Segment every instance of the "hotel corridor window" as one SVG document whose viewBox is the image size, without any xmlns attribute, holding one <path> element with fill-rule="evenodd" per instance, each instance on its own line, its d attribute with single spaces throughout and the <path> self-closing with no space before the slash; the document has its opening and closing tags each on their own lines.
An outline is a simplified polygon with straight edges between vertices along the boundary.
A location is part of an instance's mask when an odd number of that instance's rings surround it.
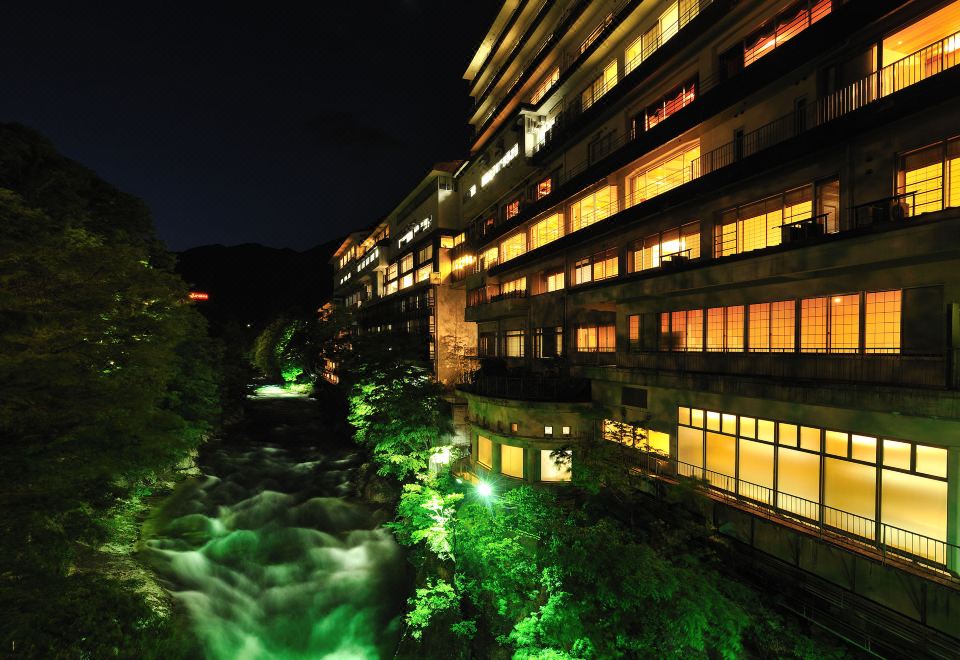
<svg viewBox="0 0 960 660">
<path fill-rule="evenodd" d="M 529 249 L 535 249 L 550 242 L 554 241 L 563 236 L 564 228 L 564 218 L 562 213 L 555 213 L 538 221 L 530 227 L 530 245 Z"/>
<path fill-rule="evenodd" d="M 960 206 L 960 138 L 955 138 L 899 157 L 897 179 L 897 193 L 904 196 L 903 201 L 907 206 L 905 215 L 911 216 L 933 211 L 939 211 L 946 207 Z"/>
<path fill-rule="evenodd" d="M 619 260 L 616 248 L 609 248 L 577 261 L 574 267 L 574 285 L 579 285 L 614 277 L 618 276 L 619 268 Z"/>
<path fill-rule="evenodd" d="M 527 251 L 526 238 L 526 233 L 522 231 L 509 237 L 500 243 L 500 264 L 521 255 Z"/>
<path fill-rule="evenodd" d="M 825 297 L 801 299 L 801 321 L 800 328 L 801 352 L 826 353 L 856 353 L 859 348 L 860 294 L 849 294 Z"/>
<path fill-rule="evenodd" d="M 870 292 L 865 294 L 865 324 L 864 349 L 866 353 L 900 353 L 901 337 L 901 310 L 902 291 Z"/>
<path fill-rule="evenodd" d="M 477 463 L 489 469 L 492 465 L 493 444 L 491 440 L 483 436 L 478 436 L 478 440 Z"/>
<path fill-rule="evenodd" d="M 813 187 L 808 185 L 756 202 L 735 208 L 722 213 L 715 234 L 715 256 L 727 256 L 781 244 L 782 226 L 813 217 Z"/>
<path fill-rule="evenodd" d="M 608 186 L 596 190 L 584 196 L 572 203 L 570 207 L 571 231 L 577 231 L 593 224 L 608 217 L 617 211 L 617 190 L 615 186 Z"/>
<path fill-rule="evenodd" d="M 661 266 L 664 261 L 672 261 L 680 259 L 692 260 L 700 257 L 700 222 L 692 222 L 679 227 L 646 237 L 643 241 L 637 241 L 631 248 L 630 260 L 631 272 L 636 272 Z"/>
<path fill-rule="evenodd" d="M 613 352 L 616 350 L 615 343 L 615 325 L 610 325 L 594 326 L 581 326 L 577 328 L 577 352 Z"/>
<path fill-rule="evenodd" d="M 738 352 L 743 350 L 744 326 L 744 306 L 736 306 L 712 308 L 706 310 L 707 316 L 707 336 L 706 341 L 707 351 L 718 352 Z"/>
<path fill-rule="evenodd" d="M 624 203 L 626 207 L 632 206 L 666 192 L 693 179 L 695 169 L 694 164 L 700 156 L 699 141 L 686 145 L 674 154 L 651 165 L 646 165 L 628 176 L 629 185 L 628 200 Z"/>
<path fill-rule="evenodd" d="M 663 313 L 660 317 L 660 342 L 661 350 L 670 351 L 703 351 L 703 310 L 698 309 Z"/>
<path fill-rule="evenodd" d="M 524 477 L 524 449 L 521 447 L 517 447 L 506 445 L 501 445 L 501 474 L 521 479 Z"/>
<path fill-rule="evenodd" d="M 586 110 L 590 107 L 600 98 L 616 85 L 618 80 L 617 64 L 617 60 L 615 59 L 607 64 L 600 76 L 598 77 L 582 92 L 581 97 L 582 110 Z"/>
</svg>

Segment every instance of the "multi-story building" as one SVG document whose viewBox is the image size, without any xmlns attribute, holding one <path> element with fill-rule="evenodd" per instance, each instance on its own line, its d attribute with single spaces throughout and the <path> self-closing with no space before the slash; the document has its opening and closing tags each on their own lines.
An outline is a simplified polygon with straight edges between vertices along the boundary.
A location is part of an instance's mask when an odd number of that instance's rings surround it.
<svg viewBox="0 0 960 660">
<path fill-rule="evenodd" d="M 458 161 L 437 163 L 388 215 L 369 230 L 352 234 L 346 238 L 332 258 L 334 269 L 334 301 L 353 311 L 353 332 L 366 334 L 401 335 L 415 338 L 424 359 L 430 363 L 438 380 L 452 385 L 463 366 L 465 356 L 475 353 L 475 328 L 462 317 L 466 296 L 462 287 L 450 286 L 451 260 L 449 254 L 461 229 L 460 201 L 454 187 L 454 173 L 462 163 Z"/>
<path fill-rule="evenodd" d="M 450 252 L 453 286 L 466 290 L 466 319 L 477 324 L 477 351 L 484 366 L 463 390 L 468 398 L 473 472 L 481 478 L 549 483 L 571 478 L 549 453 L 567 447 L 576 473 L 578 443 L 587 438 L 638 439 L 637 468 L 665 481 L 694 476 L 708 482 L 715 522 L 772 570 L 792 574 L 816 596 L 800 606 L 862 620 L 849 634 L 886 637 L 887 649 L 955 650 L 960 629 L 960 212 L 960 2 L 869 0 L 734 1 L 722 0 L 512 1 L 506 2 L 466 72 L 475 106 L 470 119 L 476 134 L 469 159 L 456 173 L 465 229 Z"/>
</svg>

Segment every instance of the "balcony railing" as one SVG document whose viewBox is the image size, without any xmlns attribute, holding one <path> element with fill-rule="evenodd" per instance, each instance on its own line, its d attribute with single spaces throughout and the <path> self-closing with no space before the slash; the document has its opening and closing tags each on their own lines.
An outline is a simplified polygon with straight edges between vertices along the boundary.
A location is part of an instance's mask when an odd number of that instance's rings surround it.
<svg viewBox="0 0 960 660">
<path fill-rule="evenodd" d="M 673 482 L 687 477 L 706 481 L 707 492 L 712 498 L 731 502 L 739 507 L 762 512 L 804 527 L 824 540 L 844 545 L 850 545 L 875 556 L 884 563 L 891 559 L 957 577 L 960 566 L 960 546 L 787 493 L 776 491 L 769 487 L 740 480 L 735 477 L 654 453 L 637 452 L 634 464 L 638 473 Z"/>
<path fill-rule="evenodd" d="M 520 290 L 517 290 L 499 293 L 488 298 L 490 303 L 502 300 L 515 299 L 522 299 L 528 297 L 528 292 L 525 288 Z"/>
<path fill-rule="evenodd" d="M 572 402 L 589 402 L 591 398 L 590 379 L 549 377 L 545 376 L 522 376 L 518 377 L 474 375 L 469 382 L 458 385 L 458 389 L 482 396 L 498 398 L 533 401 Z"/>
<path fill-rule="evenodd" d="M 661 185 L 662 192 L 733 164 L 745 158 L 800 135 L 866 106 L 882 98 L 956 66 L 960 59 L 960 33 L 956 33 L 915 52 L 854 83 L 821 98 L 814 104 L 800 106 L 794 111 L 701 155 L 681 171 L 664 178 Z M 588 159 L 568 167 L 557 178 L 558 187 L 586 170 L 595 163 L 618 150 L 638 137 L 638 133 L 633 130 L 621 136 L 595 145 L 591 148 Z M 648 198 L 641 195 L 628 195 L 622 206 L 627 208 Z M 618 203 L 614 201 L 608 209 L 597 209 L 605 217 L 620 210 Z"/>
<path fill-rule="evenodd" d="M 877 354 L 830 354 L 779 352 L 722 352 L 682 351 L 662 352 L 616 353 L 615 365 L 621 368 L 742 376 L 768 377 L 792 381 L 816 381 L 851 382 L 938 388 L 947 386 L 947 362 L 944 356 L 927 355 Z"/>
</svg>

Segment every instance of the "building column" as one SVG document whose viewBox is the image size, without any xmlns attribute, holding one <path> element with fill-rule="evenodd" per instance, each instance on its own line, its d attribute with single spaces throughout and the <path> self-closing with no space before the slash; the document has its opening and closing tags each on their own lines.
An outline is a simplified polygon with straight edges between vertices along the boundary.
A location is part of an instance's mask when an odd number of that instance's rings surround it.
<svg viewBox="0 0 960 660">
<path fill-rule="evenodd" d="M 947 568 L 955 574 L 960 573 L 960 447 L 953 447 L 948 449 L 948 460 L 947 471 L 948 479 L 947 502 L 947 540 L 948 544 L 947 551 Z"/>
</svg>

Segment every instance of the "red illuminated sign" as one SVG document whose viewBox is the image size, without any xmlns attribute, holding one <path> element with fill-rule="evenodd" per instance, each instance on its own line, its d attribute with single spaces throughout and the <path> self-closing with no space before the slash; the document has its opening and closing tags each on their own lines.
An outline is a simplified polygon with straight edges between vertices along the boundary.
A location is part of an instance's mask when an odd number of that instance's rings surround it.
<svg viewBox="0 0 960 660">
<path fill-rule="evenodd" d="M 189 295 L 190 300 L 200 301 L 204 301 L 209 299 L 209 294 L 205 292 L 190 292 Z"/>
</svg>

